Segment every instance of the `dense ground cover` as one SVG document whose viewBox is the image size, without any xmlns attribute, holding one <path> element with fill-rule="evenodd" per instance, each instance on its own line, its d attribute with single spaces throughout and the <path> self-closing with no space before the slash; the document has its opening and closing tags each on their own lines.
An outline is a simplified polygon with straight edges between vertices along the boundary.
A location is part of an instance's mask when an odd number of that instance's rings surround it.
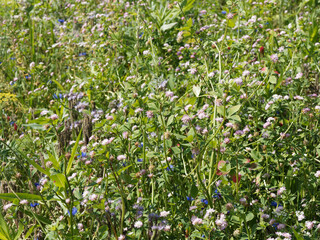
<svg viewBox="0 0 320 240">
<path fill-rule="evenodd" d="M 320 162 L 319 119 L 320 115 L 319 84 L 319 21 L 320 5 L 317 0 L 215 1 L 103 1 L 91 0 L 51 1 L 30 0 L 26 1 L 0 1 L 0 105 L 1 123 L 0 136 L 1 182 L 0 239 L 244 239 L 320 239 Z"/>
</svg>

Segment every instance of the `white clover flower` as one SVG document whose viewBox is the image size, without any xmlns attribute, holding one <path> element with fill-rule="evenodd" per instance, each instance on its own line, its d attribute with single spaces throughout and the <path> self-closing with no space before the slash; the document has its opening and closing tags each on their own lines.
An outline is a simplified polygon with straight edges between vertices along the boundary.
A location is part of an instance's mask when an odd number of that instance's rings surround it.
<svg viewBox="0 0 320 240">
<path fill-rule="evenodd" d="M 171 213 L 168 211 L 163 211 L 160 213 L 160 217 L 166 217 Z"/>
<path fill-rule="evenodd" d="M 302 78 L 303 74 L 303 73 L 300 72 L 299 74 L 298 72 L 295 78 L 295 79 L 299 79 Z"/>
<path fill-rule="evenodd" d="M 119 155 L 117 158 L 117 160 L 122 161 L 120 160 L 125 160 L 126 159 L 126 155 Z"/>
<path fill-rule="evenodd" d="M 193 216 L 191 219 L 192 224 L 195 225 L 199 225 L 203 223 L 203 220 L 200 218 Z"/>
<path fill-rule="evenodd" d="M 13 206 L 13 203 L 8 203 L 10 204 L 7 204 L 3 206 L 3 210 L 6 211 L 12 206 Z"/>
<path fill-rule="evenodd" d="M 141 228 L 143 225 L 144 224 L 140 221 L 138 221 L 134 223 L 134 227 L 137 228 Z"/>
</svg>

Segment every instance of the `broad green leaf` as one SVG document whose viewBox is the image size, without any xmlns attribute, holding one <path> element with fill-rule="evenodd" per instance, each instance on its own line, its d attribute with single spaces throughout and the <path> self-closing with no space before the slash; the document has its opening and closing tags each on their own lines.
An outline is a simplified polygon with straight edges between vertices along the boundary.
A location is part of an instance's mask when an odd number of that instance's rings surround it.
<svg viewBox="0 0 320 240">
<path fill-rule="evenodd" d="M 171 115 L 168 120 L 167 122 L 167 126 L 168 126 L 172 123 L 174 119 L 174 115 Z"/>
<path fill-rule="evenodd" d="M 73 161 L 75 157 L 76 152 L 80 138 L 81 137 L 82 129 L 81 129 L 76 141 L 76 142 L 72 150 L 72 151 L 68 164 L 66 172 L 68 175 L 70 171 L 71 170 Z"/>
<path fill-rule="evenodd" d="M 173 147 L 171 148 L 175 154 L 177 154 L 181 153 L 181 150 L 177 147 Z"/>
<path fill-rule="evenodd" d="M 193 135 L 190 135 L 183 140 L 185 140 L 189 142 L 192 142 L 193 140 Z"/>
<path fill-rule="evenodd" d="M 224 116 L 224 114 L 225 106 L 218 106 L 217 109 L 217 113 L 218 113 L 223 116 Z"/>
<path fill-rule="evenodd" d="M 274 76 L 272 76 L 269 78 L 269 82 L 273 84 L 276 84 L 277 82 L 277 78 Z"/>
<path fill-rule="evenodd" d="M 199 97 L 201 91 L 201 87 L 196 85 L 193 86 L 193 91 L 196 97 Z"/>
<path fill-rule="evenodd" d="M 231 28 L 235 27 L 235 25 L 237 21 L 237 17 L 232 18 L 234 19 L 229 19 L 228 22 L 228 27 L 232 27 Z"/>
<path fill-rule="evenodd" d="M 251 212 L 249 212 L 246 216 L 246 220 L 247 222 L 252 220 L 254 218 L 254 214 Z"/>
<path fill-rule="evenodd" d="M 173 22 L 175 23 L 166 24 L 162 25 L 160 29 L 163 31 L 169 30 L 170 29 L 174 27 L 177 23 L 178 22 Z"/>
<path fill-rule="evenodd" d="M 186 24 L 188 28 L 191 28 L 193 23 L 192 18 L 189 18 Z"/>
<path fill-rule="evenodd" d="M 237 216 L 233 215 L 231 218 L 231 222 L 232 221 L 236 223 L 239 223 L 240 222 L 240 218 Z"/>
<path fill-rule="evenodd" d="M 60 173 L 53 175 L 50 176 L 50 178 L 54 183 L 57 187 L 65 188 L 63 187 L 65 187 L 66 179 L 64 175 Z"/>
<path fill-rule="evenodd" d="M 8 240 L 10 239 L 10 235 L 9 228 L 6 222 L 1 213 L 0 211 L 0 235 L 1 239 L 5 239 L 4 240 L 8 239 Z"/>
<path fill-rule="evenodd" d="M 33 201 L 42 200 L 41 196 L 33 194 L 25 193 L 3 193 L 1 194 L 0 195 L 0 199 L 6 200 L 9 201 L 14 201 L 15 199 L 24 200 Z"/>
<path fill-rule="evenodd" d="M 232 116 L 231 116 L 228 118 L 236 121 L 241 122 L 241 119 L 239 115 L 234 115 Z"/>
<path fill-rule="evenodd" d="M 238 112 L 241 107 L 241 103 L 240 105 L 233 106 L 228 109 L 228 115 L 229 117 L 233 115 L 237 112 Z"/>
</svg>

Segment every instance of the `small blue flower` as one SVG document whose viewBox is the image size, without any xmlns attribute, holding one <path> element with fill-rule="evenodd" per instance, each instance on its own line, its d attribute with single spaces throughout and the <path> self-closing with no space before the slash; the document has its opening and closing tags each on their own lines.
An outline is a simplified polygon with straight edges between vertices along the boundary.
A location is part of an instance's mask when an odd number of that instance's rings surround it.
<svg viewBox="0 0 320 240">
<path fill-rule="evenodd" d="M 73 207 L 72 210 L 72 214 L 73 216 L 76 215 L 77 211 L 78 211 L 76 207 Z M 70 214 L 69 209 L 68 211 L 69 216 Z"/>
<path fill-rule="evenodd" d="M 62 19 L 58 19 L 58 22 L 63 23 L 66 21 Z"/>
<path fill-rule="evenodd" d="M 188 196 L 186 197 L 188 201 L 193 201 L 195 199 L 193 198 Z"/>
<path fill-rule="evenodd" d="M 142 142 L 139 146 L 141 149 L 143 147 L 143 143 Z"/>
<path fill-rule="evenodd" d="M 142 162 L 144 160 L 140 158 L 136 161 L 138 162 Z"/>
<path fill-rule="evenodd" d="M 139 36 L 140 39 L 142 37 L 144 33 L 142 32 Z"/>
<path fill-rule="evenodd" d="M 277 207 L 278 203 L 277 205 L 277 202 L 273 201 L 271 202 L 271 206 L 276 207 Z"/>
<path fill-rule="evenodd" d="M 62 99 L 63 97 L 63 96 L 60 92 L 59 94 L 59 98 Z"/>
<path fill-rule="evenodd" d="M 34 183 L 35 187 L 39 186 L 41 184 L 37 183 Z"/>
<path fill-rule="evenodd" d="M 277 228 L 279 224 L 280 223 L 275 223 L 271 225 L 275 228 L 276 231 L 277 229 Z"/>
<path fill-rule="evenodd" d="M 81 157 L 86 157 L 88 155 L 84 152 L 82 152 L 81 155 Z"/>
<path fill-rule="evenodd" d="M 125 167 L 126 166 L 126 162 L 122 163 L 122 166 Z"/>
<path fill-rule="evenodd" d="M 81 52 L 83 53 L 79 53 L 80 58 L 82 56 L 86 56 L 86 52 Z"/>
<path fill-rule="evenodd" d="M 28 80 L 29 79 L 31 79 L 31 75 L 29 74 L 24 77 Z"/>
<path fill-rule="evenodd" d="M 219 193 L 217 189 L 216 188 L 215 193 L 217 194 L 212 197 L 220 199 L 222 196 L 220 192 Z"/>
<path fill-rule="evenodd" d="M 54 93 L 53 96 L 54 99 L 58 99 L 57 95 Z"/>
<path fill-rule="evenodd" d="M 201 202 L 207 205 L 208 204 L 208 200 L 205 199 L 201 199 Z"/>
<path fill-rule="evenodd" d="M 35 207 L 39 205 L 39 203 L 30 203 L 31 208 L 32 207 Z"/>
<path fill-rule="evenodd" d="M 174 166 L 170 164 L 169 167 L 166 168 L 167 171 L 172 171 L 174 168 Z"/>
<path fill-rule="evenodd" d="M 14 123 L 16 122 L 12 121 L 10 123 L 11 126 L 15 124 Z"/>
<path fill-rule="evenodd" d="M 226 11 L 223 11 L 220 13 L 225 14 L 226 14 Z"/>
</svg>

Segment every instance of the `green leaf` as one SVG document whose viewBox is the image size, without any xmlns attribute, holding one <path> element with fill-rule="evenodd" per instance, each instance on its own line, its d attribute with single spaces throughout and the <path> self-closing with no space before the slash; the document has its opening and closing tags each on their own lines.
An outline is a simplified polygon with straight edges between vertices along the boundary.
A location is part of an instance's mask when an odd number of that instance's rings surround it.
<svg viewBox="0 0 320 240">
<path fill-rule="evenodd" d="M 25 158 L 27 162 L 33 166 L 39 171 L 44 174 L 48 176 L 50 176 L 50 173 L 42 168 L 42 167 L 37 164 L 34 160 L 30 159 L 27 155 L 20 151 L 19 153 Z"/>
<path fill-rule="evenodd" d="M 259 160 L 257 161 L 262 160 L 263 157 L 262 156 L 258 151 L 254 150 L 252 150 L 250 154 L 251 156 L 254 160 Z"/>
<path fill-rule="evenodd" d="M 175 154 L 177 154 L 181 153 L 181 150 L 177 147 L 173 147 L 171 148 Z"/>
<path fill-rule="evenodd" d="M 241 122 L 241 119 L 239 115 L 234 115 L 232 116 L 231 116 L 228 118 L 236 121 Z"/>
<path fill-rule="evenodd" d="M 184 6 L 182 10 L 184 13 L 192 9 L 193 5 L 193 3 L 196 1 L 194 0 L 188 0 L 186 5 L 185 8 Z"/>
<path fill-rule="evenodd" d="M 66 172 L 68 175 L 70 171 L 72 166 L 72 163 L 75 157 L 76 152 L 80 138 L 81 137 L 82 129 L 81 129 L 76 141 L 76 142 L 72 150 L 72 151 L 68 164 Z"/>
<path fill-rule="evenodd" d="M 1 213 L 0 211 L 0 238 L 5 240 L 9 240 L 10 239 L 10 235 L 8 226 L 6 222 Z"/>
<path fill-rule="evenodd" d="M 217 109 L 217 113 L 218 113 L 223 116 L 224 116 L 224 112 L 225 106 L 218 106 Z"/>
<path fill-rule="evenodd" d="M 192 142 L 193 140 L 193 135 L 190 135 L 183 140 L 185 140 L 189 142 Z"/>
<path fill-rule="evenodd" d="M 26 158 L 27 162 L 33 166 L 39 171 L 44 174 L 48 176 L 50 176 L 50 173 L 46 170 L 45 170 L 33 160 L 32 160 L 27 157 Z"/>
<path fill-rule="evenodd" d="M 193 23 L 192 18 L 189 18 L 187 22 L 186 23 L 187 27 L 190 28 L 191 28 Z"/>
<path fill-rule="evenodd" d="M 57 187 L 63 188 L 65 187 L 66 179 L 64 175 L 60 173 L 53 175 L 50 176 L 50 178 L 54 183 Z"/>
<path fill-rule="evenodd" d="M 231 218 L 231 222 L 232 221 L 236 223 L 240 223 L 240 218 L 237 216 L 233 215 Z"/>
<path fill-rule="evenodd" d="M 246 216 L 246 220 L 247 222 L 251 221 L 254 217 L 254 214 L 251 212 L 249 212 Z"/>
<path fill-rule="evenodd" d="M 241 103 L 240 105 L 233 106 L 228 109 L 228 115 L 229 117 L 233 115 L 237 112 L 238 112 L 241 107 Z"/>
<path fill-rule="evenodd" d="M 196 85 L 193 86 L 193 91 L 196 97 L 199 97 L 201 91 L 201 87 Z"/>
<path fill-rule="evenodd" d="M 59 163 L 56 158 L 57 157 L 53 156 L 49 151 L 48 155 L 49 157 L 48 161 L 49 159 L 53 164 L 53 166 L 56 167 L 54 168 L 58 170 L 59 168 Z"/>
<path fill-rule="evenodd" d="M 22 124 L 23 127 L 28 127 L 32 129 L 41 130 L 45 130 L 43 126 L 43 125 L 35 123 L 32 123 L 28 124 Z"/>
<path fill-rule="evenodd" d="M 160 29 L 163 31 L 169 30 L 170 29 L 174 27 L 177 23 L 178 22 L 173 22 L 175 23 L 166 24 L 162 25 Z"/>
<path fill-rule="evenodd" d="M 0 199 L 6 200 L 9 201 L 14 201 L 16 199 L 23 200 L 34 201 L 42 200 L 41 196 L 33 194 L 25 193 L 3 193 L 1 194 L 0 195 Z"/>
<path fill-rule="evenodd" d="M 292 229 L 294 234 L 297 240 L 304 240 L 304 239 L 293 227 Z"/>
<path fill-rule="evenodd" d="M 50 225 L 51 224 L 51 220 L 48 219 L 40 215 L 33 213 L 29 211 L 25 210 L 24 213 L 29 216 L 32 217 L 34 217 L 39 221 L 37 222 L 41 222 L 47 225 Z"/>
<path fill-rule="evenodd" d="M 64 90 L 64 89 L 62 85 L 56 80 L 52 80 L 53 82 L 57 84 L 58 88 L 62 90 L 63 92 Z"/>
<path fill-rule="evenodd" d="M 23 232 L 24 228 L 23 224 L 20 222 L 19 223 L 18 232 L 16 234 L 14 240 L 18 240 Z"/>
<path fill-rule="evenodd" d="M 277 78 L 274 76 L 272 76 L 269 78 L 269 82 L 273 84 L 276 84 L 277 82 Z"/>
<path fill-rule="evenodd" d="M 190 195 L 192 198 L 196 198 L 198 193 L 198 188 L 194 185 L 193 184 L 190 191 Z"/>
<path fill-rule="evenodd" d="M 34 229 L 36 225 L 33 225 L 28 231 L 25 236 L 24 239 L 25 240 L 27 240 L 30 235 L 32 234 Z"/>
<path fill-rule="evenodd" d="M 129 165 L 125 167 L 124 167 L 117 171 L 117 175 L 119 175 L 126 170 L 132 166 L 133 165 Z"/>
<path fill-rule="evenodd" d="M 228 27 L 232 28 L 236 26 L 235 25 L 237 21 L 237 17 L 232 18 L 234 19 L 229 19 L 227 25 L 228 23 Z"/>
<path fill-rule="evenodd" d="M 315 42 L 313 41 L 316 40 L 316 37 L 318 33 L 318 26 L 316 23 L 314 27 L 313 28 L 313 29 L 310 39 L 311 37 L 311 42 Z"/>
<path fill-rule="evenodd" d="M 174 119 L 174 115 L 171 115 L 168 120 L 167 122 L 167 126 L 168 126 L 172 123 Z"/>
</svg>

